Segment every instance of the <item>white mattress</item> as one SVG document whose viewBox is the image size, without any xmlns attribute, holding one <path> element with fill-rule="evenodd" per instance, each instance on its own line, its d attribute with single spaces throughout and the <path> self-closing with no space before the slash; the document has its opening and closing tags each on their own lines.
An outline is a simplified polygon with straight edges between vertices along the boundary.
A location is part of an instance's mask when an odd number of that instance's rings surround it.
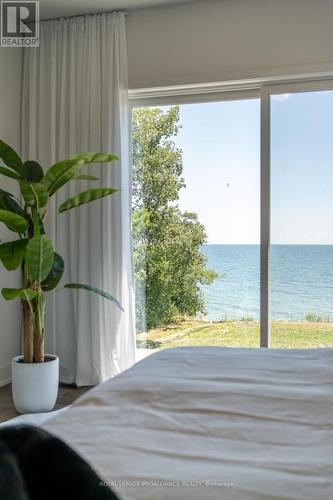
<svg viewBox="0 0 333 500">
<path fill-rule="evenodd" d="M 261 500 L 276 499 L 333 500 L 333 349 L 303 350 L 278 350 L 205 347 L 166 349 L 150 356 L 122 374 L 85 394 L 65 413 L 44 424 L 45 428 L 61 437 L 82 455 L 106 481 L 110 482 L 121 498 L 131 500 L 206 499 Z"/>
</svg>

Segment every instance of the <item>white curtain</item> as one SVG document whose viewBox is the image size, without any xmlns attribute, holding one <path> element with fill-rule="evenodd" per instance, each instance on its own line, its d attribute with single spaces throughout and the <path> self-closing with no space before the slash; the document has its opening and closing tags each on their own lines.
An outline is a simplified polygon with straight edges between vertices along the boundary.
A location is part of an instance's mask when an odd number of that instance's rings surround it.
<svg viewBox="0 0 333 500">
<path fill-rule="evenodd" d="M 121 159 L 118 163 L 87 167 L 83 173 L 95 174 L 101 181 L 88 187 L 106 186 L 120 188 L 122 192 L 54 217 L 60 202 L 77 192 L 87 189 L 88 181 L 74 181 L 59 191 L 52 203 L 47 231 L 54 239 L 56 251 L 64 257 L 66 266 L 63 282 L 75 282 L 91 284 L 109 292 L 121 302 L 125 312 L 121 312 L 115 305 L 89 292 L 66 290 L 56 292 L 49 300 L 46 322 L 46 347 L 60 356 L 62 381 L 79 385 L 93 385 L 113 376 L 132 365 L 135 360 L 134 312 L 130 227 L 131 183 L 129 161 L 129 127 L 127 103 L 127 61 L 125 19 L 123 12 L 41 22 L 40 48 L 25 48 L 24 58 L 22 113 L 22 149 L 24 159 L 39 161 L 45 168 L 56 161 L 69 158 L 78 153 L 89 151 L 113 152 Z"/>
</svg>

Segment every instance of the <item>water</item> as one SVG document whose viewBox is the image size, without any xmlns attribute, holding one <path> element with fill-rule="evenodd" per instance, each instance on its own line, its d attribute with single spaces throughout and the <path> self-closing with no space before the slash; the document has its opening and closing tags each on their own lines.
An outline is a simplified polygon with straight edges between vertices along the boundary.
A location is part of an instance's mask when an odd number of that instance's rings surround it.
<svg viewBox="0 0 333 500">
<path fill-rule="evenodd" d="M 333 319 L 333 245 L 273 245 L 271 257 L 271 319 L 304 320 L 308 313 L 313 313 Z M 221 275 L 212 285 L 203 287 L 204 296 L 207 313 L 206 319 L 216 321 L 227 318 L 234 319 L 249 317 L 259 320 L 260 310 L 260 250 L 259 245 L 204 245 L 201 250 L 207 258 L 209 267 L 215 270 Z"/>
</svg>

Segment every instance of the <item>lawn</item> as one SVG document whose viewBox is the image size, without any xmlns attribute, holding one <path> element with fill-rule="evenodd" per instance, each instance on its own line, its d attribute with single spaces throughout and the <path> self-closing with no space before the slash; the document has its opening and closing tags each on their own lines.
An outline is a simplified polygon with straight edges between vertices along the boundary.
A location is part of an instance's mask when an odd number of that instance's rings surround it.
<svg viewBox="0 0 333 500">
<path fill-rule="evenodd" d="M 146 333 L 140 333 L 137 337 L 139 347 L 159 349 L 181 346 L 195 346 L 202 345 L 248 347 L 259 347 L 259 323 L 255 321 L 241 321 L 207 322 L 196 320 L 189 320 L 156 329 L 150 330 Z M 333 323 L 272 321 L 271 348 L 304 348 L 333 347 Z"/>
</svg>

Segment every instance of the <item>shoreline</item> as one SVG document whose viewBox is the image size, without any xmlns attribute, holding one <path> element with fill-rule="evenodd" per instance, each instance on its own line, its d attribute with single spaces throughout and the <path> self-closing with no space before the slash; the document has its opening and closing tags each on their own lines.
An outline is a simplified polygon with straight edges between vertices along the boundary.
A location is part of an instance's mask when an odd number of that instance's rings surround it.
<svg viewBox="0 0 333 500">
<path fill-rule="evenodd" d="M 260 347 L 260 335 L 259 320 L 232 320 L 216 322 L 212 321 L 204 321 L 193 317 L 167 325 L 136 334 L 137 346 L 153 349 L 159 349 L 183 346 L 202 345 L 246 347 Z M 333 347 L 333 322 L 328 322 L 273 320 L 271 332 L 271 348 L 304 348 Z"/>
<path fill-rule="evenodd" d="M 253 323 L 260 324 L 260 319 L 257 319 L 249 317 L 239 318 L 241 319 L 233 318 L 229 318 L 218 320 L 214 320 L 195 318 L 190 317 L 188 318 L 180 319 L 170 323 L 153 328 L 147 331 L 137 333 L 137 335 L 147 334 L 148 333 L 155 330 L 168 329 L 178 327 L 180 327 L 185 324 L 204 325 L 215 325 L 231 323 Z M 317 321 L 308 320 L 304 319 L 271 319 L 272 324 L 278 323 L 310 325 L 331 325 L 333 328 L 333 316 L 332 319 L 327 320 L 321 319 Z"/>
<path fill-rule="evenodd" d="M 251 322 L 260 324 L 260 319 L 250 318 L 242 318 L 238 319 L 230 318 L 225 319 L 217 320 L 194 319 L 193 322 L 198 321 L 199 323 L 216 324 L 223 323 L 242 322 L 242 323 L 246 322 L 251 323 Z M 311 321 L 304 319 L 271 319 L 271 323 L 294 323 L 317 324 L 333 324 L 333 318 L 328 320 Z M 181 322 L 175 322 L 174 324 L 181 324 Z M 166 327 L 169 325 L 163 325 Z"/>
</svg>

